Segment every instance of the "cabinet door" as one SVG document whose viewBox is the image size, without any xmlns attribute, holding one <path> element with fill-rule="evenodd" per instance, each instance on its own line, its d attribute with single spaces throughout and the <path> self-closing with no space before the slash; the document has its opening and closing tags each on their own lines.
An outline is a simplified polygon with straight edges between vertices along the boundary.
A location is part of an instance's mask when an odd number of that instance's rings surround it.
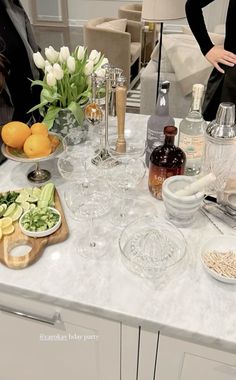
<svg viewBox="0 0 236 380">
<path fill-rule="evenodd" d="M 156 375 L 156 380 L 203 380 L 232 380 L 236 379 L 236 355 L 222 351 L 213 349 L 185 341 L 172 338 L 160 335 L 158 353 Z"/>
<path fill-rule="evenodd" d="M 38 303 L 16 299 L 9 302 L 0 297 L 1 309 L 5 309 L 5 312 L 0 312 L 0 380 L 40 380 L 44 379 L 71 380 L 120 380 L 120 324 L 115 322 L 83 313 L 70 311 L 62 308 L 57 310 L 52 306 L 42 303 Z M 15 314 L 14 311 L 24 313 L 23 318 Z M 57 317 L 54 322 L 52 316 Z M 55 315 L 56 310 L 59 314 Z M 36 318 L 34 320 L 28 317 Z"/>
<path fill-rule="evenodd" d="M 141 326 L 137 327 L 133 327 L 123 324 L 121 338 L 122 336 L 121 357 L 121 380 L 153 380 L 155 375 L 156 363 L 156 358 L 159 332 L 151 332 L 144 329 Z"/>
</svg>

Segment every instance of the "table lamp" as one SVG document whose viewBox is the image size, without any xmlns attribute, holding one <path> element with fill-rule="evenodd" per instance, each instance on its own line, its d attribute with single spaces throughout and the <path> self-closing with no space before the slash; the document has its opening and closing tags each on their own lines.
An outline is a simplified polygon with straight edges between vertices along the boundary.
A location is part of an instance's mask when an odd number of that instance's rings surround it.
<svg viewBox="0 0 236 380">
<path fill-rule="evenodd" d="M 142 7 L 142 21 L 152 23 L 160 23 L 160 32 L 159 49 L 158 66 L 157 87 L 156 100 L 158 95 L 160 80 L 161 55 L 162 45 L 163 25 L 164 21 L 180 19 L 185 17 L 185 6 L 186 0 L 143 0 Z"/>
</svg>

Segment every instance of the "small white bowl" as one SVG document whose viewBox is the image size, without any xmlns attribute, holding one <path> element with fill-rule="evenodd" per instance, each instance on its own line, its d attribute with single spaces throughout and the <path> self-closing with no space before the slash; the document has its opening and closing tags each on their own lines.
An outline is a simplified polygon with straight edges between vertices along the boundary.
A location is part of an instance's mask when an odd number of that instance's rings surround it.
<svg viewBox="0 0 236 380">
<path fill-rule="evenodd" d="M 57 223 L 52 227 L 44 231 L 31 231 L 27 230 L 23 227 L 22 222 L 24 216 L 32 210 L 27 210 L 21 217 L 19 221 L 19 225 L 22 232 L 24 234 L 30 237 L 36 237 L 34 238 L 40 237 L 44 237 L 50 235 L 59 229 L 59 228 L 61 224 L 61 216 L 60 212 L 56 209 L 52 207 L 48 207 L 48 209 L 50 209 L 55 213 L 59 215 L 59 219 Z"/>
<path fill-rule="evenodd" d="M 210 239 L 205 242 L 201 248 L 201 261 L 203 266 L 207 273 L 217 280 L 226 283 L 232 284 L 236 284 L 236 277 L 227 277 L 218 273 L 207 265 L 204 260 L 204 255 L 208 252 L 214 251 L 222 253 L 222 257 L 227 251 L 232 251 L 236 256 L 236 236 L 230 235 L 215 235 Z"/>
</svg>

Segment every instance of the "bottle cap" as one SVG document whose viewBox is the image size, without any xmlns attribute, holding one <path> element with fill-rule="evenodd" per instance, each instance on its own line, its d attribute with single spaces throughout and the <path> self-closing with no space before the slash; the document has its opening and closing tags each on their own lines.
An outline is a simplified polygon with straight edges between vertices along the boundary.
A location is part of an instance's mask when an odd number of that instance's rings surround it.
<svg viewBox="0 0 236 380">
<path fill-rule="evenodd" d="M 169 90 L 170 84 L 170 82 L 168 81 L 164 81 L 160 83 L 160 88 L 162 89 Z"/>
<path fill-rule="evenodd" d="M 204 91 L 204 85 L 202 84 L 194 84 L 192 88 L 193 95 L 195 95 L 197 93 L 200 95 L 202 95 Z"/>
<path fill-rule="evenodd" d="M 177 135 L 177 127 L 173 126 L 165 126 L 164 129 L 164 135 L 173 136 Z"/>
<path fill-rule="evenodd" d="M 216 119 L 209 123 L 209 124 L 206 130 L 207 135 L 211 137 L 211 138 L 220 139 L 224 138 L 225 139 L 235 139 L 236 137 L 235 113 L 235 106 L 233 103 L 229 102 L 224 102 L 219 105 L 216 116 Z"/>
<path fill-rule="evenodd" d="M 230 125 L 234 124 L 235 120 L 235 106 L 233 103 L 229 102 L 222 102 L 224 103 L 220 103 L 220 104 L 217 111 L 216 117 L 216 121 L 218 124 L 225 125 Z"/>
</svg>

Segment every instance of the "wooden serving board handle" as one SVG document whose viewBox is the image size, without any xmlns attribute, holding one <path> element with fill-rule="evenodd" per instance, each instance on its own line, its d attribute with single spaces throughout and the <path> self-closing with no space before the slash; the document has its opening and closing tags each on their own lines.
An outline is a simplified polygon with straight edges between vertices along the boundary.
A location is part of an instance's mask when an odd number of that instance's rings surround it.
<svg viewBox="0 0 236 380">
<path fill-rule="evenodd" d="M 126 149 L 126 143 L 124 135 L 125 125 L 125 114 L 126 106 L 127 90 L 125 86 L 117 86 L 116 91 L 116 109 L 117 117 L 118 137 L 116 147 L 116 151 L 122 153 L 124 153 Z"/>
<path fill-rule="evenodd" d="M 8 236 L 8 239 L 4 239 L 3 246 L 3 250 L 0 255 L 0 261 L 4 264 L 10 268 L 15 269 L 20 269 L 24 268 L 38 260 L 42 254 L 46 245 L 48 244 L 48 237 L 37 239 L 28 238 L 27 236 L 20 236 L 16 241 L 16 234 L 21 233 L 19 230 L 19 226 L 16 226 L 14 235 Z M 32 247 L 30 251 L 24 255 L 18 256 L 11 255 L 11 251 L 18 246 L 25 246 L 25 250 L 28 251 L 28 247 Z"/>
</svg>

